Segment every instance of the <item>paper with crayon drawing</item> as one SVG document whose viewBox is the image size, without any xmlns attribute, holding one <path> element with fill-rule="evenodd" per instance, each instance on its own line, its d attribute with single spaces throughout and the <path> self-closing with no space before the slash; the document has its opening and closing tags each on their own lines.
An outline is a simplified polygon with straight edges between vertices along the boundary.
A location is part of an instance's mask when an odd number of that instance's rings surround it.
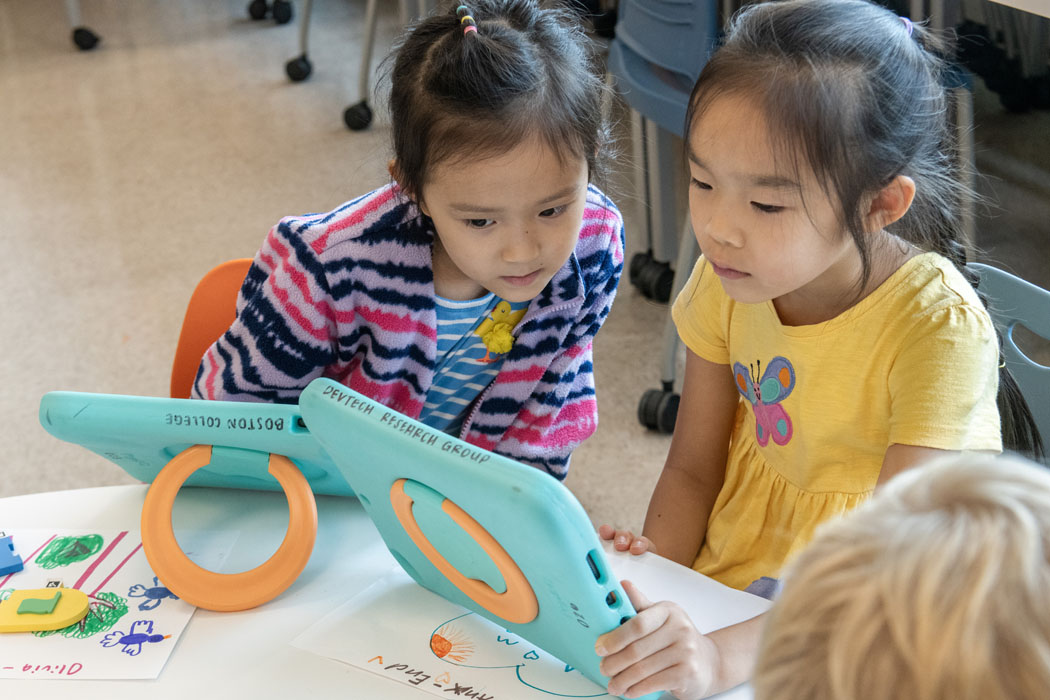
<svg viewBox="0 0 1050 700">
<path fill-rule="evenodd" d="M 196 608 L 178 599 L 156 579 L 145 556 L 138 530 L 6 530 L 25 566 L 22 571 L 0 576 L 0 600 L 6 600 L 14 590 L 46 588 L 49 581 L 59 580 L 65 588 L 76 588 L 88 595 L 89 611 L 82 621 L 62 630 L 0 634 L 0 679 L 157 679 Z M 179 533 L 179 541 L 190 558 L 205 568 L 219 570 L 238 534 L 234 532 Z"/>
<path fill-rule="evenodd" d="M 294 646 L 371 672 L 437 696 L 472 698 L 476 700 L 551 700 L 555 698 L 611 697 L 580 673 L 515 634 L 417 585 L 401 568 L 395 569 L 292 641 Z M 683 605 L 701 631 L 708 631 L 753 617 L 768 608 L 768 601 L 724 586 L 667 560 L 646 555 L 644 562 L 609 551 L 609 565 L 618 577 L 633 580 L 652 600 L 671 599 Z M 724 700 L 747 700 L 752 694 L 745 685 L 718 696 Z"/>
</svg>

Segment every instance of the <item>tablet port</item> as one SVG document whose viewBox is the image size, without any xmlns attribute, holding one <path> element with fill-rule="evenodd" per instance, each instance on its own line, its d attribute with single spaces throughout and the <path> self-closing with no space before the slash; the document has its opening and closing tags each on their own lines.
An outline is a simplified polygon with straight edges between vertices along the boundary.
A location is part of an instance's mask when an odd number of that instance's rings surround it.
<svg viewBox="0 0 1050 700">
<path fill-rule="evenodd" d="M 605 572 L 599 567 L 599 556 L 596 550 L 593 550 L 588 553 L 586 559 L 593 576 L 598 583 L 604 583 L 606 580 Z"/>
</svg>

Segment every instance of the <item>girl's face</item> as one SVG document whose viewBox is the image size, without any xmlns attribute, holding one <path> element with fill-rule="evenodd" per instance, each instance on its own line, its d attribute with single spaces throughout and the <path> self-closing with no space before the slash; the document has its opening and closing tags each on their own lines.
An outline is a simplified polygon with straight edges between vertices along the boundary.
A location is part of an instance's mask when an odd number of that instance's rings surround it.
<svg viewBox="0 0 1050 700">
<path fill-rule="evenodd" d="M 789 159 L 776 157 L 763 113 L 750 98 L 725 94 L 715 99 L 693 124 L 687 143 L 690 175 L 689 202 L 693 229 L 700 247 L 729 296 L 742 303 L 760 303 L 773 300 L 785 323 L 784 310 L 838 305 L 860 277 L 861 265 L 859 251 L 839 220 L 834 205 L 807 167 L 796 173 Z"/>
<path fill-rule="evenodd" d="M 433 220 L 437 234 L 432 253 L 436 293 L 455 301 L 476 298 L 489 291 L 510 302 L 530 301 L 545 287 L 574 250 L 581 226 L 588 182 L 587 163 L 582 159 L 562 163 L 550 148 L 534 141 L 526 141 L 504 154 L 475 160 L 467 159 L 437 164 L 423 189 L 419 208 Z"/>
</svg>

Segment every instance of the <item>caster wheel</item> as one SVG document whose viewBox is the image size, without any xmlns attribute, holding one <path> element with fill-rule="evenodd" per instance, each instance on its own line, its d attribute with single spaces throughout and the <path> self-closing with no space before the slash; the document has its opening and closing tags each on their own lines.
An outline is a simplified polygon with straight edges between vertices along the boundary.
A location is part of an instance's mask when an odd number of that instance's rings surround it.
<svg viewBox="0 0 1050 700">
<path fill-rule="evenodd" d="M 674 277 L 674 273 L 667 263 L 654 263 L 650 267 L 646 278 L 647 288 L 646 292 L 649 297 L 655 301 L 665 303 L 669 300 Z"/>
<path fill-rule="evenodd" d="M 639 403 L 638 412 L 638 418 L 640 423 L 647 428 L 666 434 L 672 433 L 675 425 L 680 398 L 678 394 L 658 389 L 650 389 L 644 393 Z"/>
<path fill-rule="evenodd" d="M 372 111 L 365 100 L 347 108 L 344 112 L 344 121 L 347 127 L 354 131 L 359 131 L 368 127 L 372 121 L 373 115 Z"/>
<path fill-rule="evenodd" d="M 310 75 L 312 71 L 312 65 L 305 54 L 288 61 L 285 65 L 286 74 L 291 81 L 296 82 L 300 82 L 306 80 Z"/>
<path fill-rule="evenodd" d="M 631 285 L 639 286 L 639 280 L 642 273 L 648 264 L 652 262 L 652 256 L 651 251 L 643 253 L 636 253 L 632 258 L 629 267 L 629 277 Z"/>
<path fill-rule="evenodd" d="M 292 4 L 287 0 L 274 0 L 272 6 L 272 15 L 276 23 L 282 25 L 290 22 L 293 16 Z"/>
<path fill-rule="evenodd" d="M 72 37 L 73 42 L 80 50 L 85 51 L 93 49 L 98 45 L 100 38 L 92 31 L 85 27 L 78 27 L 73 30 Z"/>
<path fill-rule="evenodd" d="M 629 270 L 630 282 L 645 296 L 658 302 L 663 303 L 668 301 L 673 283 L 674 274 L 668 263 L 654 260 L 651 251 L 644 253 L 637 253 L 632 257 Z"/>
<path fill-rule="evenodd" d="M 639 402 L 637 415 L 639 423 L 645 427 L 651 429 L 655 428 L 655 419 L 659 401 L 663 393 L 661 390 L 653 389 L 649 389 L 644 392 Z"/>
<path fill-rule="evenodd" d="M 266 16 L 269 9 L 265 0 L 252 0 L 248 6 L 247 11 L 252 20 L 263 20 Z"/>
<path fill-rule="evenodd" d="M 636 285 L 645 296 L 658 302 L 667 302 L 670 296 L 674 275 L 668 263 L 650 260 L 646 266 L 640 271 Z"/>
<path fill-rule="evenodd" d="M 657 413 L 657 428 L 661 433 L 668 434 L 673 434 L 676 423 L 677 414 L 680 402 L 680 395 L 672 393 L 665 393 L 658 406 Z"/>
</svg>

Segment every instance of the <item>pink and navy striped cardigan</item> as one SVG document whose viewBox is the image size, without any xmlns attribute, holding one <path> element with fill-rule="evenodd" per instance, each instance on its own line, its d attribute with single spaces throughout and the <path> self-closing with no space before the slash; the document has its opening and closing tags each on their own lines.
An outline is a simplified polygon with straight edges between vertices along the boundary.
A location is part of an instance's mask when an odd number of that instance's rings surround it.
<svg viewBox="0 0 1050 700">
<path fill-rule="evenodd" d="M 205 354 L 192 390 L 195 398 L 295 403 L 304 386 L 317 377 L 329 377 L 408 416 L 418 418 L 435 373 L 437 338 L 431 247 L 434 235 L 431 221 L 393 183 L 343 205 L 329 213 L 285 218 L 270 231 L 239 292 L 236 321 Z M 592 340 L 610 310 L 623 266 L 623 224 L 616 206 L 593 186 L 589 188 L 581 230 L 574 253 L 530 306 L 515 332 L 517 338 L 498 375 L 470 408 L 459 436 L 470 443 L 542 469 L 561 479 L 566 475 L 572 450 L 597 429 L 597 409 L 592 368 Z"/>
</svg>

